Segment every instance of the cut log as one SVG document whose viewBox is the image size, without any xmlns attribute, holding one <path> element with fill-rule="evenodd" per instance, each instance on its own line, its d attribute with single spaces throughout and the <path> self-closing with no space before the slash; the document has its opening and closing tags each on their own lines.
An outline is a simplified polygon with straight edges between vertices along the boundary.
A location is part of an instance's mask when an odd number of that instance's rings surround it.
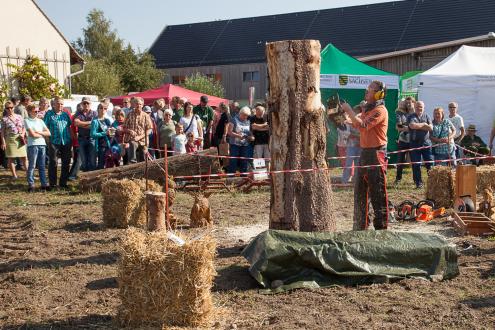
<svg viewBox="0 0 495 330">
<path fill-rule="evenodd" d="M 321 103 L 320 84 L 320 43 L 315 40 L 293 40 L 267 43 L 266 50 L 269 78 L 269 96 L 268 105 L 271 122 L 270 146 L 272 170 L 316 169 L 309 172 L 283 173 L 272 175 L 270 208 L 270 229 L 310 231 L 336 231 L 336 226 L 332 207 L 333 203 L 330 177 L 326 161 L 326 133 L 324 108 Z"/>
<path fill-rule="evenodd" d="M 166 229 L 165 224 L 166 223 L 165 218 L 165 200 L 166 194 L 162 192 L 145 191 L 148 215 L 147 228 L 148 231 L 158 231 Z"/>
<path fill-rule="evenodd" d="M 218 155 L 216 148 L 206 149 L 195 154 L 185 154 L 168 157 L 168 174 L 175 177 L 180 176 L 196 175 L 200 174 L 217 173 L 221 169 L 217 157 L 205 157 L 205 155 L 214 156 Z M 133 164 L 88 172 L 81 173 L 80 176 L 79 186 L 81 191 L 101 191 L 101 185 L 105 180 L 112 179 L 136 179 L 145 178 L 145 162 L 141 162 Z M 163 169 L 164 165 L 164 158 L 153 161 L 148 161 L 148 179 L 156 181 L 163 185 L 165 174 Z"/>
</svg>

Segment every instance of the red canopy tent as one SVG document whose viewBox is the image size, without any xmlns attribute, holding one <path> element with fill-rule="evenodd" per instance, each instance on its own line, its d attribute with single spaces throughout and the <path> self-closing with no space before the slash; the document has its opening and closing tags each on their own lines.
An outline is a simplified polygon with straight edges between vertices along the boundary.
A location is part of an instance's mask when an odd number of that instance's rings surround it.
<svg viewBox="0 0 495 330">
<path fill-rule="evenodd" d="M 111 98 L 111 102 L 115 105 L 122 106 L 123 99 L 127 97 L 143 97 L 145 105 L 152 105 L 153 101 L 157 99 L 162 98 L 169 97 L 170 99 L 175 96 L 184 97 L 190 102 L 196 105 L 200 103 L 200 97 L 205 94 L 196 92 L 182 87 L 171 84 L 165 84 L 157 88 L 129 95 L 125 95 Z M 207 95 L 209 100 L 208 105 L 217 107 L 222 102 L 228 105 L 228 100 L 221 98 Z"/>
</svg>

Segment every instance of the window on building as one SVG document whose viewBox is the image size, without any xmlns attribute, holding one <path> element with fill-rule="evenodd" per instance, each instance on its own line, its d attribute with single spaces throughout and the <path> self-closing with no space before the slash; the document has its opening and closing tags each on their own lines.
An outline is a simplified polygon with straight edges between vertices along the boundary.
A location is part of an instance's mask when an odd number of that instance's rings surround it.
<svg viewBox="0 0 495 330">
<path fill-rule="evenodd" d="M 250 71 L 248 72 L 243 72 L 243 80 L 244 82 L 253 81 L 259 81 L 260 79 L 260 72 L 258 71 Z"/>
<path fill-rule="evenodd" d="M 172 76 L 172 84 L 178 85 L 184 83 L 185 81 L 185 76 Z"/>
</svg>

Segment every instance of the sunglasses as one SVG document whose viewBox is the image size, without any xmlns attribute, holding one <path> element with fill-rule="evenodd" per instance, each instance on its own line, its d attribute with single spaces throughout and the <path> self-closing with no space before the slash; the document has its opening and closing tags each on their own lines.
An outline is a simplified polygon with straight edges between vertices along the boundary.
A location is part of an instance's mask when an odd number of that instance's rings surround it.
<svg viewBox="0 0 495 330">
<path fill-rule="evenodd" d="M 6 109 L 13 109 L 13 107 L 6 107 Z"/>
</svg>

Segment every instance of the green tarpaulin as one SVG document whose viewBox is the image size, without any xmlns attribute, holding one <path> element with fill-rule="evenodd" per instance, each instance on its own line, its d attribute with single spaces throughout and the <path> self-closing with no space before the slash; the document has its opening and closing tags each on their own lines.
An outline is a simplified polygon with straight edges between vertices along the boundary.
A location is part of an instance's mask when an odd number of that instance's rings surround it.
<svg viewBox="0 0 495 330">
<path fill-rule="evenodd" d="M 333 95 L 338 93 L 341 99 L 345 99 L 351 106 L 354 106 L 364 99 L 364 91 L 372 80 L 382 80 L 387 86 L 387 95 L 385 99 L 385 104 L 389 112 L 388 147 L 389 150 L 396 150 L 396 144 L 397 132 L 395 128 L 395 111 L 397 107 L 399 94 L 399 76 L 388 72 L 377 69 L 359 61 L 341 51 L 330 43 L 321 53 L 321 81 L 320 86 L 322 97 L 322 102 L 326 107 L 326 100 Z M 329 131 L 327 137 L 327 155 L 331 157 L 336 156 L 337 129 L 333 123 L 329 122 Z M 332 162 L 332 166 L 337 166 L 337 162 Z"/>
<path fill-rule="evenodd" d="M 433 234 L 384 231 L 358 231 L 335 233 L 315 233 L 269 230 L 259 234 L 241 253 L 250 263 L 249 272 L 263 287 L 276 292 L 297 288 L 315 288 L 336 285 L 351 285 L 393 281 L 405 278 L 418 277 L 429 279 L 450 279 L 459 274 L 455 246 L 450 244 L 444 238 Z"/>
</svg>

